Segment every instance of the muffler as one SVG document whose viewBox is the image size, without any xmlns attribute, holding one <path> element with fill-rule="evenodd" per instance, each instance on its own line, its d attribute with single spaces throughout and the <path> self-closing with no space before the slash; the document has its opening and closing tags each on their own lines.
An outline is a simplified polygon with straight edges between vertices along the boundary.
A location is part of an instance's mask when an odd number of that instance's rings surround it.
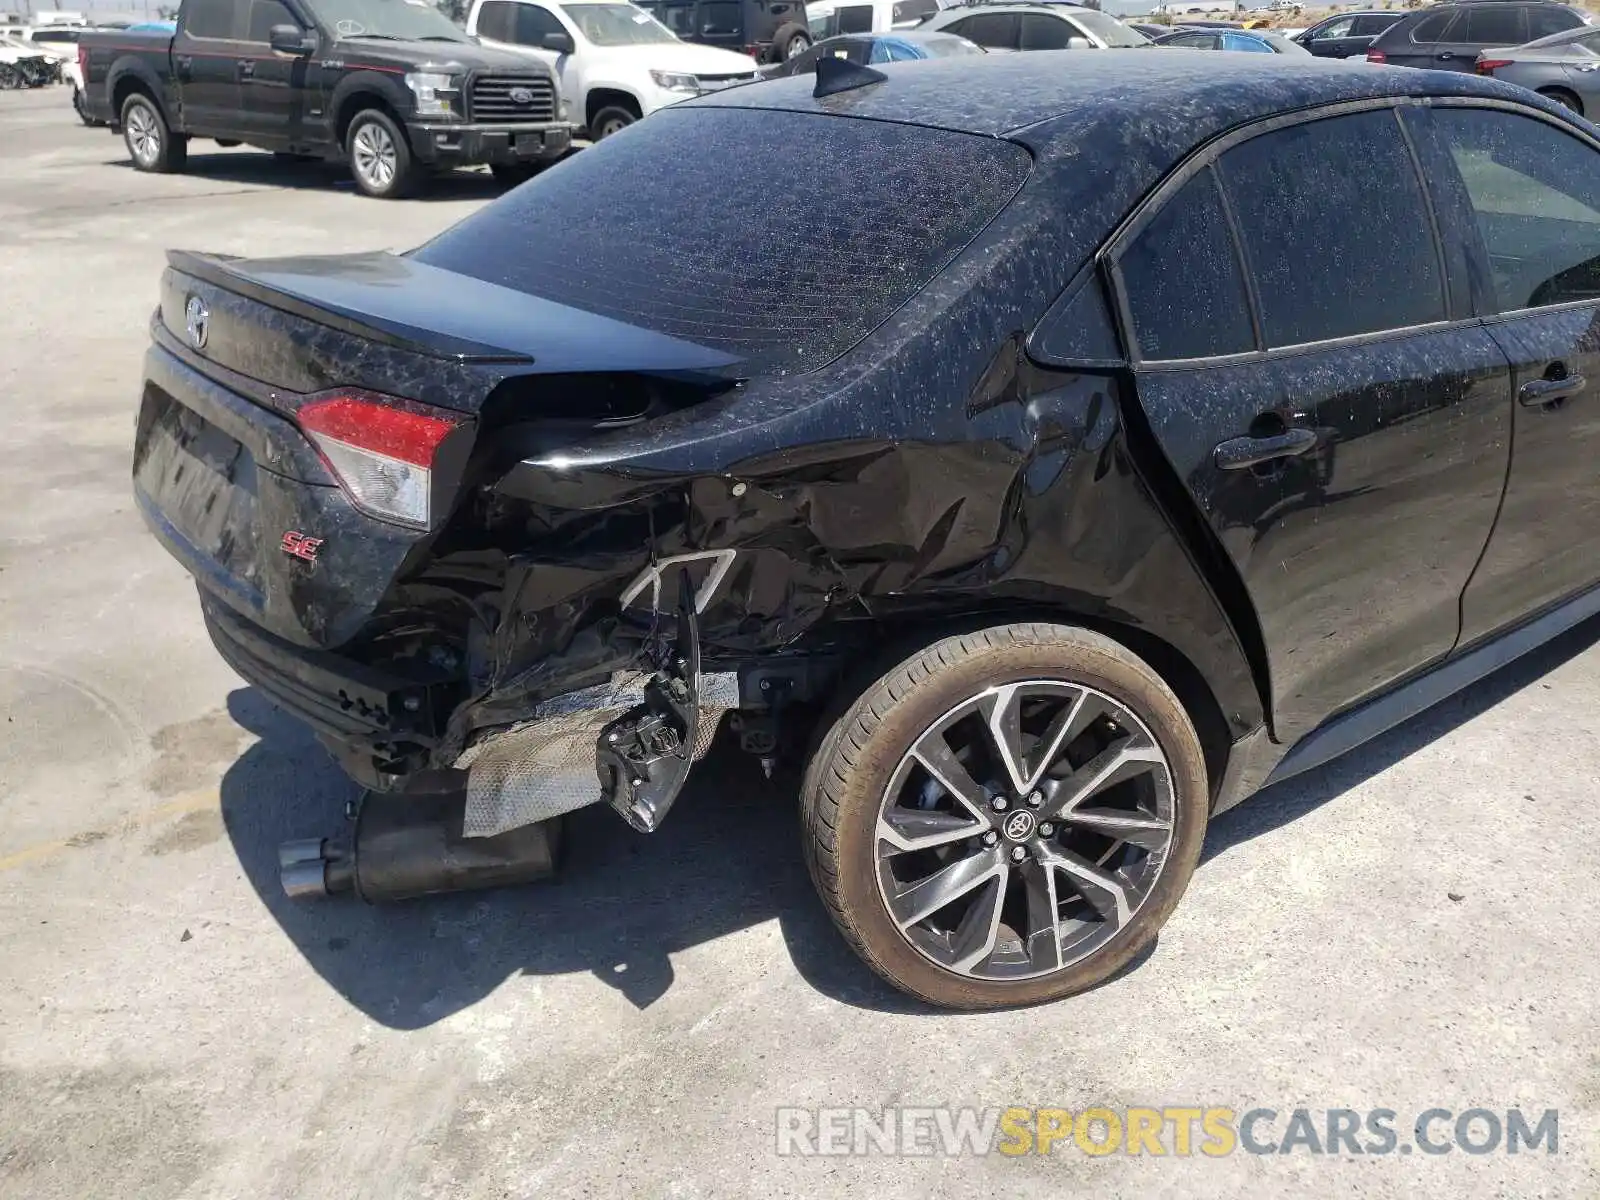
<svg viewBox="0 0 1600 1200">
<path fill-rule="evenodd" d="M 295 899 L 352 892 L 371 903 L 408 899 L 438 893 L 524 884 L 552 877 L 560 849 L 560 816 L 488 837 L 463 837 L 466 796 L 464 771 L 424 772 L 402 792 L 367 794 L 359 805 L 349 839 L 302 839 L 283 843 L 279 850 L 280 879 L 286 895 Z"/>
</svg>

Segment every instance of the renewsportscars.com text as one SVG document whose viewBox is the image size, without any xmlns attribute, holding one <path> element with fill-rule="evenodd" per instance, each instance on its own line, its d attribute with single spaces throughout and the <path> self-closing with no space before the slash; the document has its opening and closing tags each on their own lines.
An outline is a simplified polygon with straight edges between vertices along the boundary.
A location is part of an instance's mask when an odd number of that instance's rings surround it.
<svg viewBox="0 0 1600 1200">
<path fill-rule="evenodd" d="M 1158 1107 L 1006 1108 L 894 1107 L 877 1109 L 784 1107 L 775 1111 L 776 1152 L 781 1155 L 822 1156 L 934 1156 L 1075 1154 L 1220 1158 L 1236 1154 L 1348 1156 L 1559 1153 L 1559 1111 L 1428 1108 L 1405 1116 L 1390 1108 L 1273 1109 L 1171 1105 Z"/>
</svg>

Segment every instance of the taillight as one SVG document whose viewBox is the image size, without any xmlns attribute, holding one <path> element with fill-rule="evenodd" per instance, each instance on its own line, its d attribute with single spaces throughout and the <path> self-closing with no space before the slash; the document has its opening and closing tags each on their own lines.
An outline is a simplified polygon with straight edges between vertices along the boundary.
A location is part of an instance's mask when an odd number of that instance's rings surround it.
<svg viewBox="0 0 1600 1200">
<path fill-rule="evenodd" d="M 1492 76 L 1496 69 L 1512 65 L 1512 60 L 1492 59 L 1479 59 L 1476 64 L 1476 72 L 1481 75 Z"/>
<path fill-rule="evenodd" d="M 80 81 L 85 87 L 87 84 L 87 73 L 88 47 L 80 43 L 76 48 L 77 60 L 80 77 Z"/>
<path fill-rule="evenodd" d="M 1369 49 L 1365 57 L 1368 62 L 1381 64 L 1387 62 L 1386 53 L 1380 50 Z"/>
<path fill-rule="evenodd" d="M 372 516 L 426 529 L 432 520 L 433 467 L 441 445 L 466 419 L 458 414 L 406 401 L 353 391 L 313 400 L 298 410 L 297 419 L 355 505 Z"/>
</svg>

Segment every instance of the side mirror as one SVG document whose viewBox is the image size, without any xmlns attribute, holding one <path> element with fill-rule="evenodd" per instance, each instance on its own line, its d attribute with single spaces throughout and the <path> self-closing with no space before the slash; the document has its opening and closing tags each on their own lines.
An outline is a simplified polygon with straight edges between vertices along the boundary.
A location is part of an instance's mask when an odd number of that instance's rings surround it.
<svg viewBox="0 0 1600 1200">
<path fill-rule="evenodd" d="M 575 44 L 573 38 L 565 32 L 550 32 L 543 35 L 540 44 L 543 48 L 561 54 L 572 54 L 575 50 Z"/>
<path fill-rule="evenodd" d="M 270 45 L 273 51 L 296 55 L 309 54 L 315 47 L 315 39 L 297 26 L 284 24 L 271 27 L 269 34 Z"/>
<path fill-rule="evenodd" d="M 1092 44 L 1088 38 L 1080 36 L 1068 37 L 1066 48 L 1070 50 L 1087 50 L 1091 48 Z"/>
</svg>

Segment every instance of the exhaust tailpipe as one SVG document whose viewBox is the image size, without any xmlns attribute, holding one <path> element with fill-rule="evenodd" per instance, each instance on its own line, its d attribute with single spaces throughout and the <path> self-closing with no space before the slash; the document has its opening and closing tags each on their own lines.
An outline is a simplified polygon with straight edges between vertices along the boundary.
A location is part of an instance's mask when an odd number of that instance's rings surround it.
<svg viewBox="0 0 1600 1200">
<path fill-rule="evenodd" d="M 402 793 L 368 794 L 362 800 L 349 843 L 333 839 L 300 839 L 280 845 L 280 880 L 287 896 L 298 899 L 352 891 L 371 904 L 455 891 L 517 885 L 552 877 L 560 847 L 560 816 L 483 839 L 463 837 L 466 796 L 463 771 L 424 772 Z"/>
</svg>

